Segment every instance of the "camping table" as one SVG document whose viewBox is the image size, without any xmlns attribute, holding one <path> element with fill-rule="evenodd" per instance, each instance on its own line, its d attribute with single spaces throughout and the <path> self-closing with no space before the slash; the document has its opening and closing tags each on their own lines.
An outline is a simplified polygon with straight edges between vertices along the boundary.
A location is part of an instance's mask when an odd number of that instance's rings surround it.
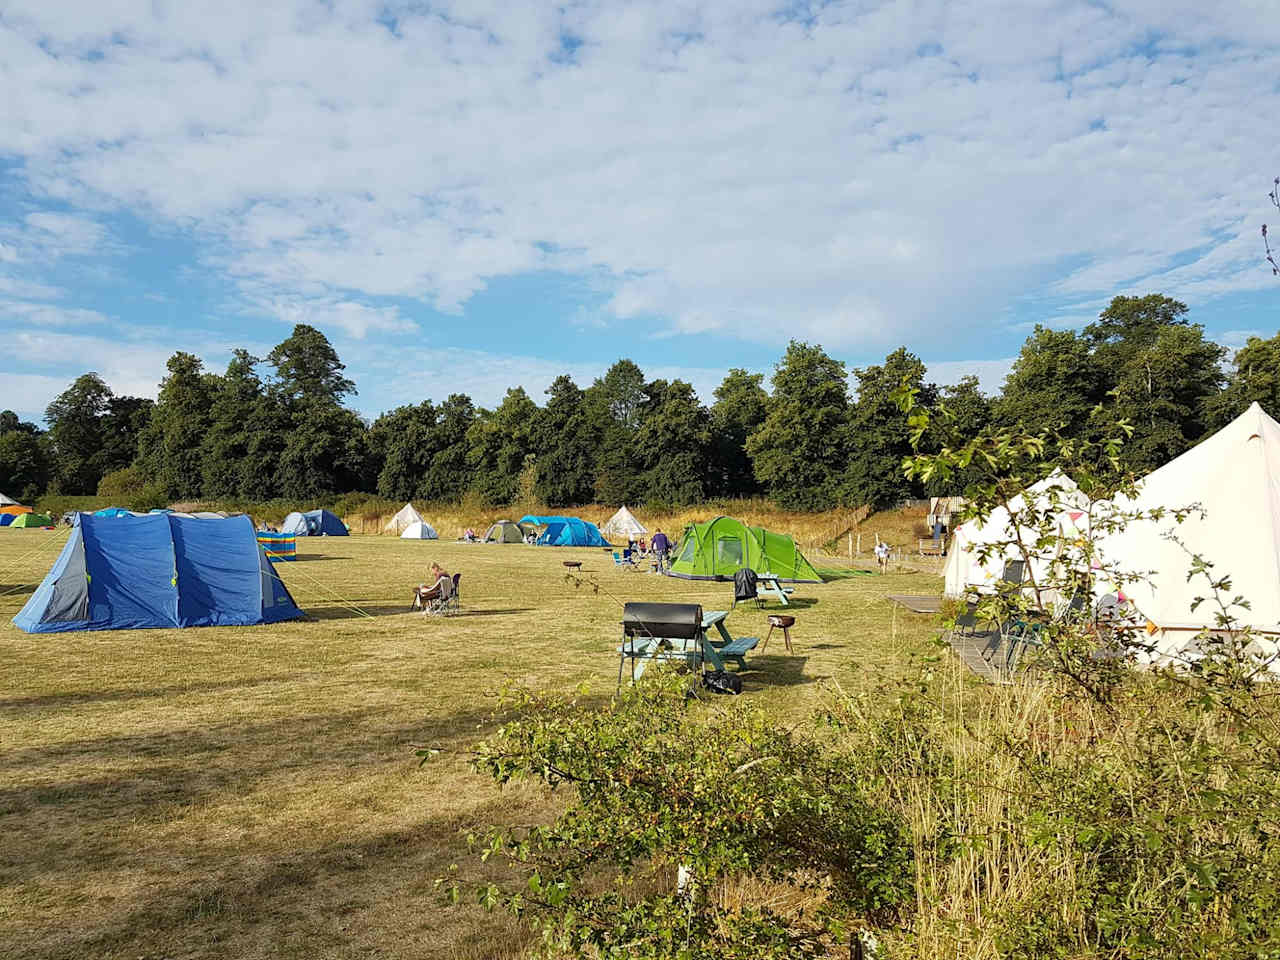
<svg viewBox="0 0 1280 960">
<path fill-rule="evenodd" d="M 784 588 L 776 575 L 770 574 L 760 574 L 757 578 L 757 587 L 758 593 L 764 593 L 779 600 L 783 606 L 789 605 L 788 595 L 793 592 L 793 588 Z"/>
<path fill-rule="evenodd" d="M 657 637 L 633 637 L 624 642 L 620 652 L 625 652 L 629 646 L 635 657 L 634 678 L 640 678 L 649 662 L 663 660 L 684 660 L 691 669 L 698 669 L 704 661 L 717 670 L 725 670 L 725 663 L 718 650 L 734 641 L 723 624 L 729 611 L 705 611 L 697 640 L 672 639 Z M 713 641 L 708 638 L 707 631 L 715 627 L 721 639 Z"/>
</svg>

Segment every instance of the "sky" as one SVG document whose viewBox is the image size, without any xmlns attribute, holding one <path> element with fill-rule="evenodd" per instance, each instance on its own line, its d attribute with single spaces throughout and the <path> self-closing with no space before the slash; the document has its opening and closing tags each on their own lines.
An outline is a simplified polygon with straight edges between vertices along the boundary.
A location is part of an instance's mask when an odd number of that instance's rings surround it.
<svg viewBox="0 0 1280 960">
<path fill-rule="evenodd" d="M 973 372 L 994 392 L 1033 326 L 1083 327 L 1116 295 L 1161 292 L 1185 301 L 1212 337 L 1230 348 L 1280 329 L 1280 283 L 1263 264 L 1260 224 L 1280 217 L 1266 196 L 1280 170 L 1280 23 L 1270 0 L 790 2 L 375 3 L 238 0 L 9 0 L 0 6 L 0 326 L 0 404 L 33 419 L 78 374 L 95 369 L 117 393 L 154 396 L 168 355 L 186 349 L 220 372 L 236 346 L 263 356 L 301 321 L 329 335 L 360 391 L 348 402 L 364 415 L 461 391 L 490 406 L 518 383 L 536 399 L 562 371 L 586 385 L 619 357 L 633 358 L 650 377 L 687 378 L 705 400 L 731 365 L 770 374 L 791 337 L 819 343 L 854 369 L 906 344 L 942 384 Z"/>
</svg>

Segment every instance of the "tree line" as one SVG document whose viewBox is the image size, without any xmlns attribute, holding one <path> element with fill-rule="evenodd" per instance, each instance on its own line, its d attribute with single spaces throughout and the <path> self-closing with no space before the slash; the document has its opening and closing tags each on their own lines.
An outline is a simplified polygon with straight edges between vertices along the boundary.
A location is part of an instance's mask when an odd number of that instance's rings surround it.
<svg viewBox="0 0 1280 960">
<path fill-rule="evenodd" d="M 549 385 L 541 404 L 515 386 L 493 410 L 479 407 L 464 393 L 395 408 L 368 424 L 343 404 L 357 390 L 323 333 L 302 323 L 263 359 L 237 349 L 223 374 L 207 371 L 200 358 L 180 350 L 171 357 L 156 400 L 115 395 L 96 373 L 84 373 L 46 408 L 47 430 L 0 412 L 0 490 L 30 500 L 43 493 L 132 495 L 133 501 L 305 499 L 336 493 L 370 490 L 392 500 L 449 500 L 472 494 L 495 506 L 524 498 L 564 506 L 592 502 L 685 505 L 713 498 L 765 495 L 787 508 L 805 510 L 868 504 L 879 509 L 915 496 L 955 493 L 904 477 L 901 465 L 910 448 L 908 424 L 893 395 L 905 382 L 925 405 L 946 404 L 973 437 L 988 429 L 1052 430 L 1060 437 L 1089 439 L 1123 418 L 1134 429 L 1123 464 L 1140 475 L 1170 460 L 1256 402 L 1280 411 L 1280 336 L 1251 339 L 1226 367 L 1227 352 L 1187 318 L 1187 305 L 1155 293 L 1143 297 L 1118 297 L 1082 332 L 1037 326 L 1025 342 L 999 395 L 986 396 L 973 376 L 943 387 L 927 382 L 924 362 L 902 346 L 875 365 L 850 370 L 817 345 L 792 340 L 776 367 L 767 393 L 763 375 L 731 368 L 706 405 L 685 380 L 648 379 L 633 361 L 622 358 L 586 388 L 564 374 Z"/>
</svg>

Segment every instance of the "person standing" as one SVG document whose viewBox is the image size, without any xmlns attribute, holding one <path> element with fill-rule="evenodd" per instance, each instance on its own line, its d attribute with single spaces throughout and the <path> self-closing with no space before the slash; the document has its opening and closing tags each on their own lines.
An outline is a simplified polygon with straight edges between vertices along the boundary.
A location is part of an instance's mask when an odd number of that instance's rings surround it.
<svg viewBox="0 0 1280 960">
<path fill-rule="evenodd" d="M 659 574 L 665 572 L 666 566 L 667 554 L 670 546 L 670 542 L 664 533 L 659 529 L 654 534 L 650 542 L 650 546 L 656 556 Z"/>
<path fill-rule="evenodd" d="M 884 541 L 878 541 L 874 549 L 874 552 L 879 568 L 881 574 L 887 573 L 890 556 L 890 547 L 888 543 Z"/>
</svg>

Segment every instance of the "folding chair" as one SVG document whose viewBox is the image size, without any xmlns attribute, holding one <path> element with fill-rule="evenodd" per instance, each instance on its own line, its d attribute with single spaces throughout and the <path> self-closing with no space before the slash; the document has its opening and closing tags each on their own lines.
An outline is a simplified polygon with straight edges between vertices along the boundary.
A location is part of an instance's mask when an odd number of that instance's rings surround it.
<svg viewBox="0 0 1280 960">
<path fill-rule="evenodd" d="M 433 587 L 437 592 L 436 596 L 423 601 L 423 615 L 441 616 L 446 615 L 453 592 L 453 580 L 447 575 L 442 575 Z"/>
</svg>

